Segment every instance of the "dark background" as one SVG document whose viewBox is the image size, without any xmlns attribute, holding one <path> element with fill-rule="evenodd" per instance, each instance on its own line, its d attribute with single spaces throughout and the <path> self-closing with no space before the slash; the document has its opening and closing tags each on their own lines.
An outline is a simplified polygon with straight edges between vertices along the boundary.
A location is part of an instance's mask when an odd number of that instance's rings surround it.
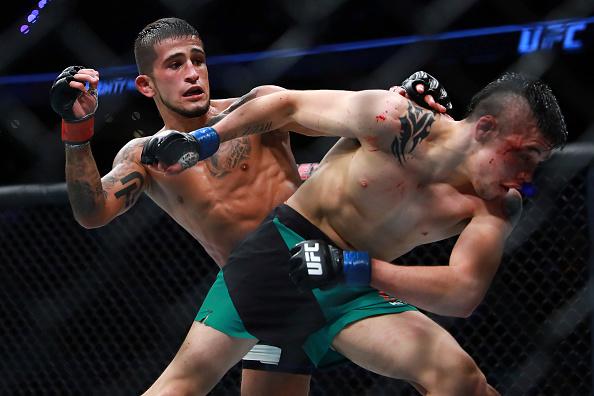
<svg viewBox="0 0 594 396">
<path fill-rule="evenodd" d="M 213 98 L 237 96 L 260 84 L 275 84 L 297 89 L 357 89 L 390 87 L 420 68 L 440 78 L 453 100 L 455 117 L 461 117 L 472 94 L 504 71 L 523 71 L 544 79 L 556 94 L 567 119 L 571 144 L 547 163 L 535 178 L 536 194 L 526 199 L 523 219 L 510 238 L 502 265 L 483 304 L 467 319 L 437 318 L 480 365 L 490 382 L 505 395 L 592 395 L 591 300 L 589 285 L 590 236 L 587 188 L 594 191 L 594 172 L 586 170 L 593 151 L 591 111 L 594 22 L 575 35 L 584 45 L 580 50 L 566 50 L 558 42 L 550 49 L 520 56 L 517 50 L 522 25 L 569 18 L 586 18 L 594 16 L 593 1 L 363 1 L 348 0 L 231 2 L 182 0 L 97 2 L 50 0 L 25 36 L 18 30 L 38 1 L 4 2 L 0 7 L 0 286 L 0 395 L 138 395 L 156 379 L 175 353 L 218 269 L 193 239 L 145 197 L 127 213 L 101 229 L 83 230 L 73 219 L 63 187 L 43 186 L 64 181 L 64 152 L 59 137 L 59 118 L 49 107 L 48 94 L 53 78 L 68 65 L 80 64 L 100 69 L 103 82 L 134 78 L 132 45 L 138 31 L 155 19 L 170 16 L 183 17 L 198 28 L 206 45 Z M 132 90 L 118 95 L 101 95 L 92 147 L 102 173 L 107 172 L 118 149 L 135 136 L 150 135 L 163 126 L 153 103 Z M 349 364 L 314 374 L 311 395 L 411 395 L 415 392 L 404 382 L 383 378 Z M 282 49 L 314 49 L 339 43 L 417 36 L 415 43 L 317 54 L 230 62 L 226 56 Z M 298 161 L 318 161 L 333 139 L 309 139 L 294 135 L 293 146 Z M 444 263 L 454 240 L 419 248 L 403 259 L 404 263 Z M 517 25 L 513 32 L 434 41 L 445 32 Z M 238 394 L 239 370 L 236 366 L 213 391 L 217 395 Z"/>
<path fill-rule="evenodd" d="M 160 17 L 173 16 L 184 18 L 196 26 L 201 33 L 209 56 L 216 60 L 219 56 L 291 48 L 307 48 L 348 42 L 420 35 L 427 38 L 436 33 L 505 25 L 519 25 L 551 20 L 593 16 L 594 3 L 586 1 L 561 2 L 555 1 L 505 2 L 495 1 L 349 1 L 345 0 L 297 1 L 290 0 L 245 2 L 164 0 L 158 1 L 103 1 L 98 3 L 70 0 L 49 0 L 26 36 L 19 33 L 19 27 L 37 5 L 36 1 L 3 4 L 0 43 L 0 77 L 19 76 L 26 82 L 0 84 L 0 150 L 1 184 L 63 182 L 63 151 L 59 138 L 59 119 L 48 106 L 48 93 L 52 78 L 68 65 L 81 64 L 99 69 L 103 79 L 135 76 L 132 46 L 137 33 L 146 24 Z M 591 123 L 589 98 L 592 85 L 594 28 L 590 25 L 575 35 L 583 44 L 581 51 L 568 51 L 555 44 L 551 50 L 520 56 L 518 52 L 519 32 L 393 46 L 233 63 L 218 62 L 209 67 L 213 98 L 237 96 L 260 84 L 275 84 L 296 89 L 347 89 L 386 88 L 397 83 L 416 70 L 423 69 L 437 76 L 447 88 L 455 106 L 454 115 L 461 118 L 472 94 L 506 70 L 523 71 L 542 78 L 552 86 L 566 115 L 572 141 L 577 139 Z M 107 171 L 117 150 L 136 134 L 152 134 L 162 126 L 152 101 L 135 92 L 128 91 L 119 95 L 105 95 L 101 99 L 93 148 L 101 171 Z M 317 160 L 328 144 L 295 137 L 297 159 Z"/>
</svg>

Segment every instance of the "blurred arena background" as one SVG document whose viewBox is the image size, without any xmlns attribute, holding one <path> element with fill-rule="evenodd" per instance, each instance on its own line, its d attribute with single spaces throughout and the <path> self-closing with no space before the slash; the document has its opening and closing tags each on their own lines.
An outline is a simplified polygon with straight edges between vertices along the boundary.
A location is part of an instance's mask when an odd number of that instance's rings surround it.
<svg viewBox="0 0 594 396">
<path fill-rule="evenodd" d="M 594 83 L 594 2 L 463 0 L 416 1 L 292 0 L 241 2 L 198 0 L 123 1 L 27 0 L 3 3 L 0 20 L 0 222 L 0 395 L 129 395 L 141 393 L 160 374 L 176 352 L 216 272 L 216 266 L 193 239 L 147 199 L 141 199 L 134 209 L 102 229 L 85 230 L 73 220 L 64 186 L 64 152 L 59 137 L 59 118 L 49 108 L 48 94 L 53 78 L 68 65 L 81 64 L 101 71 L 100 102 L 92 148 L 101 172 L 106 174 L 118 149 L 133 137 L 150 135 L 163 126 L 152 102 L 134 91 L 132 80 L 136 76 L 132 48 L 136 33 L 150 21 L 167 16 L 183 17 L 198 28 L 205 43 L 213 98 L 239 96 L 258 84 L 275 84 L 294 89 L 341 89 L 388 88 L 418 69 L 428 71 L 443 82 L 453 101 L 455 118 L 461 117 L 472 94 L 506 70 L 521 71 L 544 79 L 558 96 L 570 133 L 569 145 L 540 169 L 531 188 L 525 190 L 526 201 L 523 219 L 509 241 L 504 261 L 484 303 L 468 320 L 436 317 L 477 361 L 490 381 L 504 395 L 592 395 L 592 297 L 590 276 L 594 194 L 594 130 L 591 100 Z M 311 395 L 415 395 L 406 383 L 377 376 L 350 364 L 314 374 Z M 292 137 L 297 162 L 318 161 L 334 140 Z M 402 263 L 443 263 L 454 240 L 415 249 Z M 214 395 L 239 394 L 239 367 L 234 368 L 213 391 Z"/>
</svg>

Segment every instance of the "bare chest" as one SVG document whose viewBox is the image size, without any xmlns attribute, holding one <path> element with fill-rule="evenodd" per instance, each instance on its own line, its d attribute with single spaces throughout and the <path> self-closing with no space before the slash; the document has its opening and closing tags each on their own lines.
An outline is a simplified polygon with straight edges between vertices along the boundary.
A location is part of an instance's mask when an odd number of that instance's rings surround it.
<svg viewBox="0 0 594 396">
<path fill-rule="evenodd" d="M 361 171 L 351 170 L 342 187 L 338 187 L 340 198 L 332 202 L 325 220 L 333 231 L 344 240 L 347 245 L 366 250 L 386 259 L 398 257 L 417 246 L 451 237 L 460 233 L 474 213 L 478 203 L 476 197 L 463 193 L 447 183 L 422 182 L 415 172 L 378 167 L 373 169 L 364 166 Z"/>
<path fill-rule="evenodd" d="M 149 193 L 152 199 L 199 240 L 213 239 L 219 234 L 232 233 L 243 229 L 246 223 L 257 225 L 275 206 L 281 203 L 295 191 L 299 182 L 292 155 L 283 152 L 282 147 L 265 147 L 253 143 L 248 138 L 244 138 L 225 143 L 214 156 L 175 176 L 168 176 L 158 172 L 152 172 Z"/>
</svg>

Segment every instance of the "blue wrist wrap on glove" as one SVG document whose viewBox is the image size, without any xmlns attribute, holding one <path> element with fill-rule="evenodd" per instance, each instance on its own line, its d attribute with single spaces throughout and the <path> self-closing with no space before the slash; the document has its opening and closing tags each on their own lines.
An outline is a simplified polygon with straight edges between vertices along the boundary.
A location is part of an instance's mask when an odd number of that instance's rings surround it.
<svg viewBox="0 0 594 396">
<path fill-rule="evenodd" d="M 344 280 L 347 285 L 356 286 L 365 286 L 369 285 L 371 277 L 371 264 L 369 255 L 367 252 L 357 251 L 343 251 L 343 268 Z"/>
<path fill-rule="evenodd" d="M 199 159 L 202 160 L 211 156 L 218 150 L 220 143 L 220 139 L 219 135 L 214 128 L 210 127 L 205 127 L 196 130 L 190 133 L 197 141 L 199 145 Z"/>
</svg>

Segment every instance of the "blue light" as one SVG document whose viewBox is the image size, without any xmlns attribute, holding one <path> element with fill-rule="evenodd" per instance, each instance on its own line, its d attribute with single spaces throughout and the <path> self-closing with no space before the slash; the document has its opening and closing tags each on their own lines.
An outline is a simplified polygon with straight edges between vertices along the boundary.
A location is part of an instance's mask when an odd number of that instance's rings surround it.
<svg viewBox="0 0 594 396">
<path fill-rule="evenodd" d="M 44 7 L 46 4 L 46 0 L 41 0 L 38 2 L 38 6 L 40 9 L 44 8 Z"/>
<path fill-rule="evenodd" d="M 520 192 L 526 197 L 532 197 L 536 194 L 537 190 L 536 186 L 534 184 L 530 183 L 523 183 L 521 187 Z"/>
<path fill-rule="evenodd" d="M 28 34 L 30 30 L 29 26 L 25 24 L 26 25 L 21 25 L 20 30 L 21 33 L 24 34 Z"/>
<path fill-rule="evenodd" d="M 588 19 L 583 21 L 561 22 L 549 22 L 537 26 L 527 27 L 522 29 L 521 35 L 518 47 L 518 53 L 524 54 L 541 50 L 549 50 L 558 44 L 562 49 L 573 51 L 581 49 L 583 45 L 581 41 L 574 38 L 577 32 L 585 30 Z"/>
<path fill-rule="evenodd" d="M 37 15 L 31 14 L 27 17 L 27 21 L 30 23 L 35 23 L 37 19 Z"/>
<path fill-rule="evenodd" d="M 518 51 L 522 54 L 540 49 L 544 36 L 548 37 L 547 46 L 562 42 L 563 48 L 567 50 L 574 50 L 582 48 L 583 43 L 575 38 L 576 33 L 586 29 L 588 25 L 594 23 L 594 16 L 590 18 L 549 21 L 523 25 L 510 25 L 446 32 L 430 35 L 417 35 L 325 45 L 308 48 L 293 48 L 209 57 L 208 65 L 230 64 L 251 62 L 273 58 L 282 58 L 315 55 L 328 53 L 354 51 L 375 48 L 389 47 L 431 41 L 440 41 L 492 35 L 515 33 L 521 33 Z M 52 73 L 44 74 L 0 77 L 0 84 L 14 84 L 38 81 L 52 81 L 56 75 Z M 102 70 L 103 75 L 107 73 L 113 76 L 119 76 L 137 73 L 135 65 L 123 65 L 125 66 L 112 67 Z M 23 25 L 20 33 L 27 34 L 29 30 L 28 25 Z M 547 36 L 549 29 L 552 35 Z M 47 0 L 40 0 L 48 4 Z M 26 32 L 22 30 L 26 26 Z"/>
</svg>

